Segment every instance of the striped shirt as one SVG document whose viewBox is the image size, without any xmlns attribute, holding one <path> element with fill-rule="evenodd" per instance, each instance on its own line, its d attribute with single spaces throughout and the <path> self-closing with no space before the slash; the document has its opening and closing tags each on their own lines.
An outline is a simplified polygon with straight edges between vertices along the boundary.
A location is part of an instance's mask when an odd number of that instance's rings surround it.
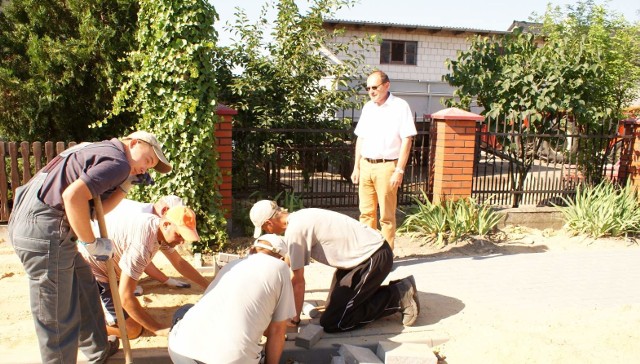
<svg viewBox="0 0 640 364">
<path fill-rule="evenodd" d="M 117 208 L 105 216 L 105 219 L 108 235 L 114 244 L 114 257 L 116 275 L 119 279 L 123 272 L 134 280 L 138 280 L 159 249 L 170 251 L 175 250 L 167 246 L 161 246 L 157 238 L 160 220 L 156 215 L 141 212 L 138 210 Z M 91 267 L 93 273 L 98 281 L 108 282 L 108 276 L 105 263 L 96 260 L 79 244 L 79 250 Z M 97 223 L 91 223 L 95 234 L 99 234 Z"/>
</svg>

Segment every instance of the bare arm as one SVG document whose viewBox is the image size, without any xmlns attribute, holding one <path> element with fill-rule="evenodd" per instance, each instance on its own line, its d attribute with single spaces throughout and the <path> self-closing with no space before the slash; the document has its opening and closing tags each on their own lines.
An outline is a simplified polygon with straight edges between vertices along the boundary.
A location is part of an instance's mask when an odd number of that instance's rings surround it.
<svg viewBox="0 0 640 364">
<path fill-rule="evenodd" d="M 168 278 L 166 275 L 151 262 L 145 269 L 144 271 L 147 275 L 153 279 L 162 283 L 166 282 Z"/>
<path fill-rule="evenodd" d="M 90 224 L 90 215 L 89 202 L 92 198 L 91 192 L 85 182 L 79 179 L 69 185 L 62 194 L 62 198 L 64 203 L 66 215 L 69 221 L 71 227 L 81 241 L 88 242 L 90 243 L 96 240 Z"/>
<path fill-rule="evenodd" d="M 126 196 L 126 195 L 120 188 L 116 188 L 116 190 L 110 195 L 108 199 L 104 200 L 103 201 L 103 207 L 105 214 L 113 210 Z"/>
<path fill-rule="evenodd" d="M 293 271 L 292 281 L 294 296 L 296 312 L 296 317 L 293 319 L 299 322 L 304 300 L 305 288 L 304 267 Z"/>
<path fill-rule="evenodd" d="M 267 341 L 265 347 L 265 364 L 278 364 L 280 360 L 284 346 L 286 329 L 286 319 L 285 321 L 273 322 L 270 323 L 265 332 L 265 336 L 267 337 Z"/>
<path fill-rule="evenodd" d="M 65 190 L 62 195 L 66 214 L 70 224 L 73 230 L 81 241 L 88 242 L 93 242 L 96 238 L 91 228 L 90 221 L 90 215 L 89 202 L 93 197 L 86 183 L 83 180 L 79 179 L 70 184 Z M 124 198 L 125 194 L 121 191 L 118 188 L 107 200 L 103 201 L 103 208 L 105 213 L 110 211 Z"/>
<path fill-rule="evenodd" d="M 402 142 L 400 150 L 399 158 L 397 162 L 396 168 L 404 171 L 406 165 L 410 154 L 411 147 L 412 141 L 412 137 L 407 137 L 402 139 Z M 404 172 L 400 173 L 399 171 L 395 171 L 392 176 L 390 180 L 390 184 L 394 187 L 398 188 L 401 184 L 404 176 Z"/>
<path fill-rule="evenodd" d="M 354 184 L 358 184 L 359 182 L 360 166 L 361 154 L 361 139 L 359 136 L 356 141 L 355 153 L 354 158 L 354 168 L 351 177 L 352 181 Z"/>
<path fill-rule="evenodd" d="M 156 321 L 140 304 L 134 293 L 137 281 L 126 274 L 123 273 L 120 278 L 119 287 L 119 291 L 123 309 L 128 313 L 130 317 L 139 323 L 145 328 L 158 336 L 167 336 L 169 330 L 168 326 L 163 325 Z"/>
<path fill-rule="evenodd" d="M 162 251 L 170 262 L 182 276 L 183 276 L 199 285 L 204 289 L 206 289 L 210 282 L 205 278 L 190 264 L 181 257 L 179 253 L 175 251 L 170 252 Z"/>
</svg>

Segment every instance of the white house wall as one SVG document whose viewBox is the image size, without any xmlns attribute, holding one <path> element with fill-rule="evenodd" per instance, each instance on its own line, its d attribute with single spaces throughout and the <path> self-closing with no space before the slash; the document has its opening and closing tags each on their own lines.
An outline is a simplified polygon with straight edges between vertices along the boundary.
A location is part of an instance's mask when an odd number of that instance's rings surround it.
<svg viewBox="0 0 640 364">
<path fill-rule="evenodd" d="M 418 43 L 417 54 L 417 65 L 380 64 L 380 45 L 375 45 L 375 51 L 365 52 L 365 62 L 369 67 L 382 70 L 388 75 L 391 81 L 391 92 L 403 98 L 408 101 L 414 113 L 421 119 L 424 114 L 430 114 L 445 108 L 441 102 L 441 98 L 452 98 L 454 88 L 442 81 L 443 75 L 447 74 L 446 59 L 456 60 L 459 51 L 467 50 L 470 44 L 468 38 L 474 36 L 470 32 L 457 35 L 450 33 L 441 33 L 444 35 L 436 35 L 421 33 L 399 31 L 391 27 L 389 31 L 346 30 L 342 36 L 335 38 L 337 42 L 347 43 L 352 37 L 365 38 L 372 34 L 376 34 L 382 39 L 409 41 L 414 41 Z M 351 52 L 361 52 L 360 48 L 352 48 Z M 366 75 L 362 75 L 362 82 L 366 82 Z"/>
</svg>

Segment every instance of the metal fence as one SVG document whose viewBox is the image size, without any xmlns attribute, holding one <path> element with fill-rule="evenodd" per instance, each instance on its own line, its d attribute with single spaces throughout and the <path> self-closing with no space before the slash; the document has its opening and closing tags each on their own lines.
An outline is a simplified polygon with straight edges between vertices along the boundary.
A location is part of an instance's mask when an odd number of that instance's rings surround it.
<svg viewBox="0 0 640 364">
<path fill-rule="evenodd" d="M 528 122 L 490 121 L 479 124 L 476 131 L 476 146 L 472 187 L 472 197 L 479 202 L 486 202 L 495 207 L 545 206 L 563 203 L 563 199 L 574 199 L 578 183 L 594 184 L 606 178 L 623 184 L 626 180 L 631 154 L 633 136 L 616 123 L 606 123 L 602 126 L 591 128 L 579 126 L 565 120 L 545 121 L 546 128 L 528 126 Z M 336 130 L 269 130 L 251 129 L 255 133 L 304 133 L 304 140 L 318 140 L 313 136 L 320 133 L 340 135 L 329 145 L 306 143 L 302 145 L 284 145 L 276 147 L 264 182 L 252 187 L 265 193 L 261 197 L 273 197 L 282 192 L 294 193 L 306 207 L 354 207 L 358 205 L 357 186 L 352 183 L 350 177 L 353 169 L 354 137 L 352 131 Z M 431 199 L 433 176 L 429 169 L 434 151 L 430 144 L 434 137 L 431 119 L 416 120 L 418 134 L 414 140 L 409 161 L 405 169 L 405 176 L 399 192 L 399 205 L 413 204 L 415 198 L 422 198 L 424 192 Z M 238 128 L 234 133 L 244 131 Z"/>
<path fill-rule="evenodd" d="M 549 120 L 540 122 L 537 128 L 525 121 L 519 122 L 489 120 L 477 126 L 477 133 L 472 197 L 481 202 L 485 201 L 494 206 L 511 207 L 526 206 L 547 206 L 564 203 L 564 199 L 574 199 L 576 192 L 576 186 L 580 183 L 596 184 L 605 178 L 622 184 L 626 181 L 627 170 L 630 159 L 633 136 L 624 132 L 624 126 L 613 121 L 597 127 L 580 126 L 565 120 Z M 545 129 L 539 125 L 547 125 Z"/>
<path fill-rule="evenodd" d="M 352 130 L 346 131 L 342 130 L 282 129 L 271 130 L 237 129 L 233 133 L 275 133 L 279 134 L 294 133 L 306 135 L 305 140 L 318 140 L 313 135 L 324 134 L 332 134 L 342 136 L 342 142 L 336 142 L 336 138 L 328 138 L 334 141 L 328 145 L 287 145 L 277 146 L 271 163 L 260 163 L 265 170 L 263 181 L 251 187 L 260 189 L 262 197 L 272 198 L 280 193 L 294 193 L 306 207 L 358 207 L 358 187 L 351 182 L 354 160 L 355 137 Z M 429 170 L 430 160 L 430 140 L 431 124 L 429 120 L 416 123 L 418 132 L 411 149 L 411 155 L 406 167 L 403 182 L 398 194 L 399 204 L 411 204 L 414 197 L 420 197 L 423 191 L 430 191 L 431 182 Z M 249 197 L 249 193 L 237 190 L 233 192 L 236 197 Z M 234 176 L 234 180 L 244 176 Z M 256 136 L 260 140 L 265 138 Z"/>
</svg>

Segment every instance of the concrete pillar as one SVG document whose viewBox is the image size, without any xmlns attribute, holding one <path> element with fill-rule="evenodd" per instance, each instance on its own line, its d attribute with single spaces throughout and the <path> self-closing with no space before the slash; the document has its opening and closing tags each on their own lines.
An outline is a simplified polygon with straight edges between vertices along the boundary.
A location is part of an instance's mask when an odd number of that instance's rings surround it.
<svg viewBox="0 0 640 364">
<path fill-rule="evenodd" d="M 455 108 L 449 108 L 434 113 L 431 117 L 436 126 L 436 132 L 433 140 L 435 151 L 433 161 L 433 203 L 437 204 L 447 199 L 454 199 L 467 198 L 471 196 L 473 177 L 475 145 L 476 139 L 476 123 L 484 119 L 483 116 Z"/>
<path fill-rule="evenodd" d="M 233 115 L 237 115 L 237 111 L 222 104 L 217 104 L 217 114 L 220 118 L 220 122 L 216 124 L 215 135 L 219 157 L 218 162 L 222 177 L 222 181 L 219 187 L 219 191 L 222 197 L 222 207 L 224 210 L 224 216 L 230 221 L 232 214 L 232 125 Z"/>
</svg>

